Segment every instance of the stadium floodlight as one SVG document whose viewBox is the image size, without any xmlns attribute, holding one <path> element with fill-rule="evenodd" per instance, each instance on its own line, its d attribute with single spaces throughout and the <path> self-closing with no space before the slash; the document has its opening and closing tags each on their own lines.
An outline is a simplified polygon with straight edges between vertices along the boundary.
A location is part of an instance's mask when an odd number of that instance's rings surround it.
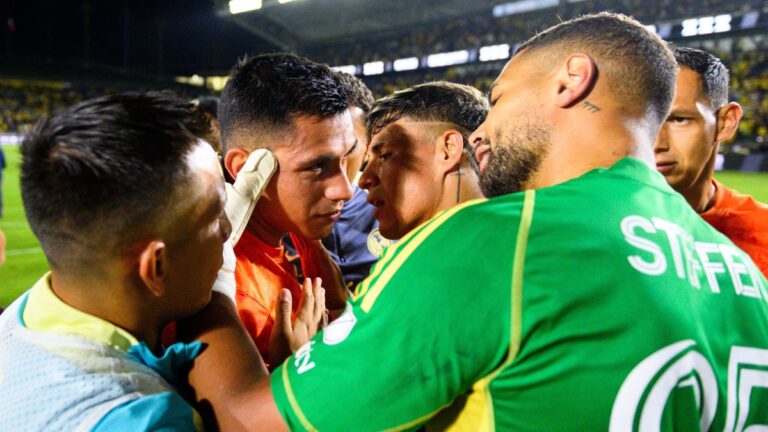
<svg viewBox="0 0 768 432">
<path fill-rule="evenodd" d="M 462 50 L 458 51 L 448 52 L 429 55 L 427 58 L 427 64 L 429 68 L 447 66 L 467 63 L 469 59 L 469 52 L 466 50 Z"/>
<path fill-rule="evenodd" d="M 262 0 L 229 0 L 229 9 L 231 14 L 237 14 L 262 9 Z"/>
<path fill-rule="evenodd" d="M 658 26 L 657 33 L 661 38 L 665 39 L 669 39 L 672 34 L 673 27 L 673 23 L 663 23 Z"/>
<path fill-rule="evenodd" d="M 556 6 L 559 4 L 559 0 L 522 0 L 514 2 L 494 6 L 492 13 L 494 17 L 499 17 L 531 11 Z"/>
<path fill-rule="evenodd" d="M 745 29 L 754 28 L 758 21 L 759 17 L 759 13 L 755 11 L 751 11 L 742 16 L 740 28 Z"/>
<path fill-rule="evenodd" d="M 685 37 L 690 36 L 694 36 L 698 34 L 698 19 L 694 18 L 690 19 L 687 19 L 682 22 L 682 30 L 681 35 Z"/>
<path fill-rule="evenodd" d="M 419 64 L 419 60 L 418 57 L 410 57 L 398 59 L 393 62 L 393 70 L 397 72 L 402 71 L 414 70 L 418 68 Z"/>
<path fill-rule="evenodd" d="M 215 91 L 220 91 L 224 88 L 229 77 L 227 76 L 211 76 L 206 78 L 206 87 L 207 87 Z"/>
<path fill-rule="evenodd" d="M 681 35 L 685 37 L 715 33 L 727 32 L 731 30 L 731 24 L 732 16 L 729 14 L 723 14 L 723 15 L 694 18 L 683 20 L 682 25 L 682 30 Z"/>
<path fill-rule="evenodd" d="M 337 66 L 330 68 L 332 69 L 340 72 L 349 74 L 350 75 L 356 75 L 357 71 L 357 66 L 353 65 L 344 65 L 342 66 Z"/>
<path fill-rule="evenodd" d="M 367 76 L 372 75 L 376 75 L 384 73 L 384 61 L 375 61 L 373 62 L 368 62 L 363 65 L 363 75 Z"/>
<path fill-rule="evenodd" d="M 510 57 L 510 46 L 507 44 L 500 44 L 498 45 L 493 45 L 489 46 L 481 47 L 479 51 L 479 59 L 481 62 L 506 59 Z"/>
<path fill-rule="evenodd" d="M 195 74 L 190 77 L 182 76 L 175 77 L 175 81 L 181 83 L 201 87 L 205 85 L 205 78 L 202 77 L 196 74 Z"/>
<path fill-rule="evenodd" d="M 709 17 L 703 17 L 698 20 L 698 34 L 710 34 L 714 32 L 715 18 L 711 16 Z"/>
<path fill-rule="evenodd" d="M 715 21 L 714 30 L 717 33 L 731 31 L 731 24 L 732 16 L 729 14 L 722 14 L 724 15 L 719 15 L 715 17 Z"/>
</svg>

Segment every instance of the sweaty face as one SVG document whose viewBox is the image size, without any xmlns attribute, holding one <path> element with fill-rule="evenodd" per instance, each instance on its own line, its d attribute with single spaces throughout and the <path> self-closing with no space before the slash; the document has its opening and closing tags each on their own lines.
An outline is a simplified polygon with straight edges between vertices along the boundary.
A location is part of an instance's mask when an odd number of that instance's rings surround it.
<svg viewBox="0 0 768 432">
<path fill-rule="evenodd" d="M 655 145 L 655 157 L 657 170 L 664 175 L 669 184 L 677 191 L 682 192 L 700 182 L 707 182 L 709 164 L 714 163 L 714 157 L 717 150 L 716 140 L 717 110 L 711 106 L 707 98 L 703 93 L 701 77 L 691 69 L 681 68 L 677 77 L 674 97 L 670 114 L 667 120 L 662 126 Z"/>
<path fill-rule="evenodd" d="M 357 144 L 349 111 L 328 118 L 308 117 L 297 117 L 293 122 L 293 127 L 286 142 L 275 145 L 274 152 L 278 162 L 277 170 L 256 206 L 254 214 L 261 218 L 270 228 L 280 233 L 295 232 L 311 239 L 320 239 L 330 234 L 334 222 L 339 219 L 344 201 L 351 199 L 353 191 L 346 174 L 347 157 L 356 150 Z"/>
<path fill-rule="evenodd" d="M 481 189 L 486 197 L 493 197 L 523 190 L 540 166 L 542 160 L 548 153 L 550 146 L 549 126 L 537 112 L 536 81 L 533 77 L 539 76 L 525 60 L 524 54 L 518 54 L 507 65 L 493 86 L 489 95 L 491 107 L 485 122 L 471 135 L 470 140 L 479 164 Z"/>
<path fill-rule="evenodd" d="M 379 222 L 379 229 L 382 235 L 389 239 L 398 239 L 435 215 L 439 206 L 439 187 L 442 177 L 437 165 L 437 149 L 435 144 L 423 130 L 424 126 L 418 122 L 407 119 L 401 119 L 388 125 L 372 137 L 369 147 L 367 164 L 360 178 L 359 186 L 368 190 L 368 201 L 375 207 L 374 216 Z"/>
<path fill-rule="evenodd" d="M 224 213 L 225 194 L 223 178 L 216 154 L 209 144 L 201 141 L 187 157 L 188 169 L 188 184 L 183 187 L 183 191 L 173 198 L 179 201 L 172 208 L 173 220 L 167 220 L 168 234 L 166 241 L 168 255 L 167 284 L 170 299 L 179 318 L 200 311 L 210 300 L 212 287 L 218 271 L 222 264 L 222 246 L 230 234 L 231 227 Z"/>
</svg>

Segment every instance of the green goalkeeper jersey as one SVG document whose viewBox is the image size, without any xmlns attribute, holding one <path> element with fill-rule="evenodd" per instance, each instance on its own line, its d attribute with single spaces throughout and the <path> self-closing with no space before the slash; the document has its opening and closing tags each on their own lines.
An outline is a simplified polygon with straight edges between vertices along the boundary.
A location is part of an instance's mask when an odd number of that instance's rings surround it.
<svg viewBox="0 0 768 432">
<path fill-rule="evenodd" d="M 425 424 L 427 430 L 631 431 L 636 430 L 740 430 L 768 423 L 768 284 L 749 257 L 695 214 L 683 198 L 668 187 L 663 177 L 636 159 L 623 159 L 609 169 L 598 169 L 555 187 L 467 203 L 442 213 L 388 249 L 346 307 L 344 314 L 287 360 L 271 377 L 271 388 L 279 409 L 290 428 L 325 431 L 410 430 Z"/>
</svg>

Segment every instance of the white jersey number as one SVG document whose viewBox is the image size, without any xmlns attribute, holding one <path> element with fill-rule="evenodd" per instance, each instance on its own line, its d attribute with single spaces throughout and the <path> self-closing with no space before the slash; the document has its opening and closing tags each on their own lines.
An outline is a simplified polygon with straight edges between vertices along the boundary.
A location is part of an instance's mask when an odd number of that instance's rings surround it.
<svg viewBox="0 0 768 432">
<path fill-rule="evenodd" d="M 663 348 L 648 356 L 633 369 L 622 384 L 613 405 L 610 422 L 610 431 L 659 431 L 664 409 L 671 394 L 676 388 L 691 387 L 700 413 L 699 423 L 701 430 L 709 430 L 716 413 L 719 395 L 715 374 L 708 360 L 699 352 L 694 349 L 696 343 L 692 340 L 684 340 Z M 753 388 L 768 388 L 768 350 L 735 346 L 731 350 L 728 369 L 727 411 L 725 431 L 745 431 L 745 425 L 750 409 L 750 398 Z M 751 425 L 746 430 L 768 430 L 768 425 Z"/>
</svg>

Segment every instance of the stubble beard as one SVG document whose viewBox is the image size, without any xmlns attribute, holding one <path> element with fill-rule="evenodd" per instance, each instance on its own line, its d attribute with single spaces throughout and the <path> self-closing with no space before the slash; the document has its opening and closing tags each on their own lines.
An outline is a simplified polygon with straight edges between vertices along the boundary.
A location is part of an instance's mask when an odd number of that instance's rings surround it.
<svg viewBox="0 0 768 432">
<path fill-rule="evenodd" d="M 485 169 L 480 176 L 480 184 L 483 194 L 490 198 L 522 191 L 530 179 L 538 170 L 544 157 L 548 153 L 551 146 L 549 131 L 539 123 L 528 123 L 508 129 L 502 133 L 501 129 L 496 130 L 494 138 L 497 143 L 489 155 Z"/>
</svg>

